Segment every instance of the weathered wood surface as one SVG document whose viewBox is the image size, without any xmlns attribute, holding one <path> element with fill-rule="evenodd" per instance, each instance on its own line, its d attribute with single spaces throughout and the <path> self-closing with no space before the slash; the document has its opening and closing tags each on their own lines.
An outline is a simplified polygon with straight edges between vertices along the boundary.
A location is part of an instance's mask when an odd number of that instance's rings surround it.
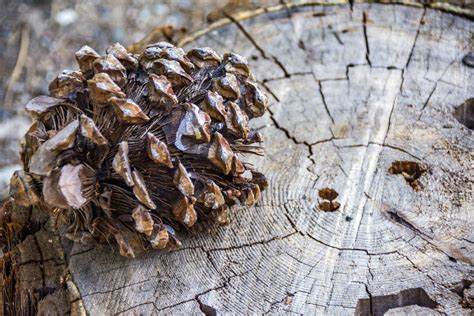
<svg viewBox="0 0 474 316">
<path fill-rule="evenodd" d="M 307 6 L 263 14 L 215 29 L 196 39 L 189 45 L 210 46 L 222 53 L 231 50 L 249 57 L 254 72 L 267 89 L 272 100 L 269 113 L 255 125 L 266 136 L 266 157 L 251 161 L 268 176 L 270 185 L 257 207 L 234 209 L 231 224 L 200 235 L 185 237 L 182 249 L 171 253 L 154 252 L 133 260 L 123 258 L 107 245 L 89 250 L 75 246 L 69 259 L 69 271 L 81 294 L 85 308 L 91 315 L 112 314 L 154 314 L 227 313 L 380 314 L 386 312 L 468 314 L 469 287 L 474 277 L 474 234 L 472 188 L 472 154 L 474 143 L 471 131 L 456 120 L 452 114 L 455 108 L 474 95 L 474 70 L 461 63 L 463 56 L 473 49 L 474 23 L 464 18 L 435 10 L 395 5 L 353 4 L 328 7 Z M 388 170 L 392 163 L 401 160 L 414 161 L 427 170 L 419 179 L 420 189 L 414 190 L 402 176 L 390 174 Z M 326 187 L 337 190 L 340 208 L 333 213 L 319 210 L 318 190 Z"/>
</svg>

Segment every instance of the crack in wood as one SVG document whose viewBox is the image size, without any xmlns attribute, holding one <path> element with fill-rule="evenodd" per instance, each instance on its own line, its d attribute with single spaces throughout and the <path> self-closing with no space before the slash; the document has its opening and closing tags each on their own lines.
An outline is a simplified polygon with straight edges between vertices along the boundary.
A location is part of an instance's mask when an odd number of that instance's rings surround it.
<svg viewBox="0 0 474 316">
<path fill-rule="evenodd" d="M 286 69 L 283 64 L 279 61 L 277 57 L 273 55 L 267 55 L 265 51 L 260 46 L 250 33 L 246 31 L 246 29 L 242 26 L 240 22 L 231 15 L 227 13 L 224 13 L 237 27 L 259 52 L 264 59 L 271 60 L 282 70 L 286 78 L 290 77 L 290 74 Z"/>
<path fill-rule="evenodd" d="M 366 51 L 365 57 L 368 65 L 371 66 L 372 66 L 372 64 L 370 58 L 370 49 L 368 37 L 367 32 L 367 28 L 368 16 L 367 12 L 364 11 L 362 14 L 362 18 L 363 30 L 364 39 L 365 43 Z"/>
</svg>

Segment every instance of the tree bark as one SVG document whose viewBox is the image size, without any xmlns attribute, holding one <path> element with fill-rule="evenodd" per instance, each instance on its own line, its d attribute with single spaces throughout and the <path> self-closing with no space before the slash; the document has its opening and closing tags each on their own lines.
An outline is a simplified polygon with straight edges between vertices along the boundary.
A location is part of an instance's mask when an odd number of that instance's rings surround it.
<svg viewBox="0 0 474 316">
<path fill-rule="evenodd" d="M 332 6 L 305 5 L 299 6 L 286 5 L 257 14 L 230 16 L 209 29 L 182 41 L 185 49 L 196 46 L 209 46 L 221 53 L 232 51 L 248 57 L 253 71 L 270 96 L 271 102 L 268 113 L 253 124 L 265 135 L 265 158 L 247 158 L 268 177 L 269 187 L 256 207 L 234 207 L 230 224 L 202 234 L 185 236 L 182 249 L 167 253 L 153 252 L 136 259 L 123 258 L 109 245 L 86 248 L 61 241 L 50 219 L 43 219 L 40 210 L 30 210 L 24 221 L 30 222 L 33 215 L 38 225 L 25 227 L 15 236 L 12 254 L 7 255 L 6 278 L 12 277 L 12 262 L 16 263 L 16 284 L 7 283 L 24 299 L 37 298 L 36 311 L 56 305 L 54 295 L 62 298 L 56 313 L 129 314 L 257 313 L 344 314 L 382 315 L 386 312 L 469 314 L 472 307 L 474 236 L 472 185 L 472 165 L 474 141 L 471 131 L 452 115 L 457 107 L 473 96 L 474 72 L 461 59 L 473 49 L 474 24 L 468 18 L 424 7 L 358 3 Z M 322 198 L 324 188 L 334 189 L 339 194 L 334 201 Z M 21 251 L 34 242 L 37 248 Z M 32 273 L 21 269 L 37 269 Z"/>
</svg>

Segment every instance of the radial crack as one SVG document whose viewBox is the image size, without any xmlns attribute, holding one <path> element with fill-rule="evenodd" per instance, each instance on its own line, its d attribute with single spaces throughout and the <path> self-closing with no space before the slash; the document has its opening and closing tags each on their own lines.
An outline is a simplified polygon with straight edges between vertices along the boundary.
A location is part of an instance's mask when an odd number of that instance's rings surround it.
<svg viewBox="0 0 474 316">
<path fill-rule="evenodd" d="M 282 70 L 286 78 L 291 76 L 282 63 L 273 55 L 267 55 L 264 49 L 260 47 L 260 46 L 257 42 L 246 29 L 242 26 L 240 22 L 233 17 L 232 15 L 225 13 L 226 17 L 230 19 L 244 35 L 252 44 L 259 52 L 264 59 L 271 60 Z"/>
</svg>

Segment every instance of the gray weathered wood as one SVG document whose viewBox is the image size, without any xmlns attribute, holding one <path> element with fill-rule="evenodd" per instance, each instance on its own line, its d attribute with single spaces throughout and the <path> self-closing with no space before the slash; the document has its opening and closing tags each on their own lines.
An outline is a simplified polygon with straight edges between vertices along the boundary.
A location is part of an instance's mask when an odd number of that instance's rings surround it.
<svg viewBox="0 0 474 316">
<path fill-rule="evenodd" d="M 81 293 L 84 304 L 90 314 L 190 314 L 214 311 L 231 314 L 252 313 L 346 314 L 425 313 L 470 314 L 460 303 L 461 294 L 474 278 L 474 234 L 472 188 L 472 151 L 474 146 L 473 133 L 451 115 L 455 108 L 474 95 L 474 70 L 462 64 L 462 57 L 473 49 L 474 24 L 465 18 L 434 10 L 397 5 L 353 4 L 328 7 L 306 6 L 264 14 L 232 23 L 206 33 L 187 45 L 212 47 L 220 52 L 233 51 L 248 57 L 254 72 L 267 89 L 272 100 L 269 113 L 255 124 L 266 137 L 266 157 L 250 160 L 269 177 L 270 185 L 257 207 L 233 209 L 231 224 L 200 235 L 185 237 L 182 249 L 171 253 L 154 252 L 133 260 L 124 258 L 107 246 L 89 250 L 74 248 L 69 263 L 70 272 Z M 388 168 L 396 160 L 414 161 L 428 169 L 419 179 L 422 187 L 416 192 L 400 175 L 389 174 Z M 318 207 L 318 191 L 326 186 L 339 192 L 340 208 L 334 212 L 323 212 Z"/>
</svg>

